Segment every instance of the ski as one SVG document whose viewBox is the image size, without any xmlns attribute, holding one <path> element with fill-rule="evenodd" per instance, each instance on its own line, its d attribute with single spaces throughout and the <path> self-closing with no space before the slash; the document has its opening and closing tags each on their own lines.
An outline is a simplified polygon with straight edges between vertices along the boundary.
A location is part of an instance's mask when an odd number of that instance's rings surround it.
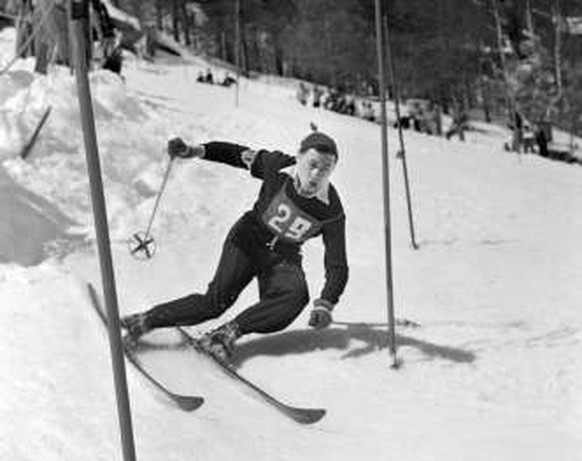
<svg viewBox="0 0 582 461">
<path fill-rule="evenodd" d="M 125 356 L 128 360 L 140 374 L 164 395 L 182 410 L 187 411 L 193 411 L 200 407 L 204 402 L 204 398 L 199 396 L 178 394 L 173 392 L 150 374 L 141 364 L 135 354 L 129 346 L 126 341 L 123 341 L 123 351 Z M 92 305 L 106 329 L 108 328 L 107 316 L 101 304 L 98 293 L 90 282 L 87 286 Z"/>
<path fill-rule="evenodd" d="M 199 344 L 198 340 L 191 335 L 184 329 L 180 326 L 176 327 L 188 344 L 192 346 L 194 350 L 201 354 L 214 364 L 234 380 L 250 389 L 264 401 L 276 409 L 285 416 L 300 424 L 312 424 L 318 422 L 326 413 L 326 409 L 308 408 L 303 408 L 287 405 L 271 395 L 264 390 L 241 375 L 229 364 L 221 360 L 209 352 Z"/>
</svg>

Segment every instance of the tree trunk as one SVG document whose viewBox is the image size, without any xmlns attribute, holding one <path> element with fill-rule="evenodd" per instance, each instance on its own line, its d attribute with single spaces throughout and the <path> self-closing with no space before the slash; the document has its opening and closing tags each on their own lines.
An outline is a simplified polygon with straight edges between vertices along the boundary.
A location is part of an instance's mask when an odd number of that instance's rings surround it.
<svg viewBox="0 0 582 461">
<path fill-rule="evenodd" d="M 247 41 L 248 35 L 243 27 L 242 31 L 241 50 L 242 58 L 243 74 L 248 75 L 251 68 L 250 55 L 249 49 L 250 47 Z"/>
<path fill-rule="evenodd" d="M 577 115 L 574 110 L 571 116 L 570 131 L 570 150 L 571 154 L 574 154 L 575 149 L 576 151 L 575 139 L 577 123 L 578 113 Z"/>
<path fill-rule="evenodd" d="M 38 73 L 46 75 L 49 63 L 52 50 L 47 41 L 42 41 L 37 48 L 35 67 L 34 71 Z"/>
<path fill-rule="evenodd" d="M 469 79 L 466 74 L 463 79 L 464 85 L 464 91 L 463 104 L 465 109 L 471 109 L 474 107 L 473 100 L 473 95 L 471 85 L 469 81 Z"/>
<path fill-rule="evenodd" d="M 221 53 L 221 57 L 223 61 L 227 61 L 227 52 L 226 35 L 224 31 L 223 30 L 220 34 Z"/>
<path fill-rule="evenodd" d="M 163 18 L 162 1 L 160 0 L 156 0 L 155 4 L 156 20 L 156 26 L 158 30 L 162 30 L 163 29 L 162 16 Z"/>
<path fill-rule="evenodd" d="M 478 80 L 480 88 L 481 96 L 482 107 L 484 115 L 485 121 L 490 124 L 491 121 L 490 106 L 490 91 L 488 79 L 484 74 L 483 69 L 484 59 L 480 53 L 478 61 Z M 483 47 L 482 42 L 479 42 L 478 46 L 481 51 Z"/>
<path fill-rule="evenodd" d="M 178 43 L 180 42 L 179 37 L 179 9 L 178 0 L 172 0 L 172 20 L 173 36 L 174 40 Z"/>
<path fill-rule="evenodd" d="M 190 47 L 191 43 L 190 30 L 191 29 L 190 24 L 190 18 L 186 6 L 186 0 L 180 0 L 181 20 L 183 27 L 184 39 L 186 46 Z"/>
<path fill-rule="evenodd" d="M 274 54 L 276 71 L 277 75 L 284 76 L 285 67 L 284 64 L 284 53 L 282 47 L 278 45 L 280 44 L 275 44 Z"/>
<path fill-rule="evenodd" d="M 491 112 L 490 91 L 487 79 L 481 78 L 480 81 L 482 97 L 482 107 L 484 115 L 485 120 L 488 124 L 491 122 Z"/>
<path fill-rule="evenodd" d="M 562 83 L 561 60 L 561 12 L 559 6 L 559 1 L 555 0 L 555 3 L 553 9 L 554 22 L 555 34 L 554 53 L 555 65 L 555 74 L 556 82 L 558 90 L 558 98 L 562 97 Z"/>
<path fill-rule="evenodd" d="M 510 123 L 513 128 L 513 141 L 512 150 L 520 153 L 520 144 L 521 134 L 516 122 L 516 108 L 514 99 L 510 87 L 508 79 L 506 59 L 505 58 L 502 33 L 501 24 L 497 0 L 493 0 L 493 11 L 496 25 L 498 48 L 503 74 L 507 110 Z"/>
<path fill-rule="evenodd" d="M 330 25 L 327 17 L 324 21 L 325 44 L 326 54 L 329 63 L 328 66 L 328 78 L 331 85 L 335 87 L 337 86 L 336 76 L 335 69 L 333 62 L 333 45 L 331 36 L 330 31 Z"/>
<path fill-rule="evenodd" d="M 33 14 L 31 2 L 23 0 L 19 7 L 17 24 L 16 52 L 20 58 L 26 58 L 26 57 L 34 54 L 34 45 L 32 41 L 26 46 L 24 46 L 32 33 L 33 29 L 32 25 L 33 23 Z"/>
<path fill-rule="evenodd" d="M 264 42 L 262 36 L 263 38 L 262 32 L 257 30 L 255 34 L 255 40 L 257 52 L 257 57 L 259 65 L 258 64 L 258 69 L 261 73 L 265 73 L 268 69 L 269 65 L 268 60 L 268 53 Z"/>
<path fill-rule="evenodd" d="M 240 23 L 241 9 L 240 0 L 235 0 L 235 14 L 234 18 L 235 38 L 233 46 L 234 63 L 237 68 L 237 78 L 240 73 L 241 64 L 240 60 L 241 56 L 241 30 Z"/>
</svg>

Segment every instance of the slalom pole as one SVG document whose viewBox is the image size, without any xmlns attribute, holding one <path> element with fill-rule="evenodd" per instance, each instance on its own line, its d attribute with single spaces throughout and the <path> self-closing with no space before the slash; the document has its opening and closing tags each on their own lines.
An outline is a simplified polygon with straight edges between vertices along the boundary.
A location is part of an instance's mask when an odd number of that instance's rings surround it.
<svg viewBox="0 0 582 461">
<path fill-rule="evenodd" d="M 393 289 L 392 260 L 391 229 L 390 196 L 387 121 L 384 53 L 384 48 L 381 0 L 375 0 L 375 12 L 377 51 L 379 79 L 380 104 L 381 108 L 382 123 L 381 127 L 382 155 L 382 169 L 384 208 L 385 248 L 386 281 L 387 291 L 388 335 L 389 343 L 389 349 L 392 360 L 392 368 L 397 368 L 399 364 L 396 354 L 396 343 Z"/>
<path fill-rule="evenodd" d="M 73 34 L 74 63 L 88 171 L 90 183 L 91 196 L 104 295 L 109 326 L 109 339 L 112 362 L 118 414 L 124 461 L 136 461 L 132 423 L 121 335 L 113 266 L 111 254 L 107 215 L 104 196 L 101 172 L 89 82 L 87 74 L 87 60 L 85 31 L 88 23 L 89 5 L 87 0 L 72 0 L 71 27 Z"/>
<path fill-rule="evenodd" d="M 240 20 L 240 13 L 241 9 L 240 0 L 235 0 L 235 63 L 237 70 L 237 82 L 235 90 L 235 107 L 239 107 L 239 101 L 240 81 L 241 77 L 240 66 L 241 65 L 240 58 L 240 43 L 241 39 Z"/>
<path fill-rule="evenodd" d="M 416 240 L 413 215 L 412 211 L 411 196 L 405 147 L 402 127 L 400 123 L 400 116 L 399 93 L 395 73 L 396 75 L 391 45 L 388 21 L 388 17 L 387 14 L 384 18 L 384 24 L 386 44 L 388 60 L 388 64 L 394 96 L 396 114 L 401 156 L 403 171 L 407 204 L 410 237 L 413 249 L 417 250 L 419 247 Z"/>
</svg>

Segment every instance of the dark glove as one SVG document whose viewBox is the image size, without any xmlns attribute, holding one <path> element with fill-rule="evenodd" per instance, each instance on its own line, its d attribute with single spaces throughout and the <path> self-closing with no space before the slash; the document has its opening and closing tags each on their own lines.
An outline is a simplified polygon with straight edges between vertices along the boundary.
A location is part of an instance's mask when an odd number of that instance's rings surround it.
<svg viewBox="0 0 582 461">
<path fill-rule="evenodd" d="M 328 327 L 331 323 L 333 319 L 332 314 L 333 305 L 327 301 L 320 299 L 314 301 L 314 306 L 310 314 L 309 326 L 318 330 Z"/>
<path fill-rule="evenodd" d="M 196 148 L 191 147 L 186 144 L 181 138 L 174 138 L 170 140 L 169 139 L 167 148 L 168 154 L 171 158 L 190 158 L 194 157 L 199 156 Z"/>
</svg>

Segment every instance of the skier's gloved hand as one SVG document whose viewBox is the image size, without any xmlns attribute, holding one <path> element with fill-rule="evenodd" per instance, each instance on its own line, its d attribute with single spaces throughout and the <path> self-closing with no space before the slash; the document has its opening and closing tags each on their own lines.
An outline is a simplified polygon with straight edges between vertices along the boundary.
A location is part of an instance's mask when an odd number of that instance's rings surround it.
<svg viewBox="0 0 582 461">
<path fill-rule="evenodd" d="M 333 304 L 323 299 L 318 299 L 313 302 L 314 306 L 310 314 L 309 326 L 318 330 L 328 327 L 331 323 L 333 319 L 332 314 Z"/>
<path fill-rule="evenodd" d="M 192 146 L 187 145 L 181 138 L 174 138 L 169 140 L 167 150 L 169 155 L 172 159 L 177 158 L 181 158 L 183 159 L 197 157 L 204 157 L 204 147 L 200 145 Z"/>
</svg>

